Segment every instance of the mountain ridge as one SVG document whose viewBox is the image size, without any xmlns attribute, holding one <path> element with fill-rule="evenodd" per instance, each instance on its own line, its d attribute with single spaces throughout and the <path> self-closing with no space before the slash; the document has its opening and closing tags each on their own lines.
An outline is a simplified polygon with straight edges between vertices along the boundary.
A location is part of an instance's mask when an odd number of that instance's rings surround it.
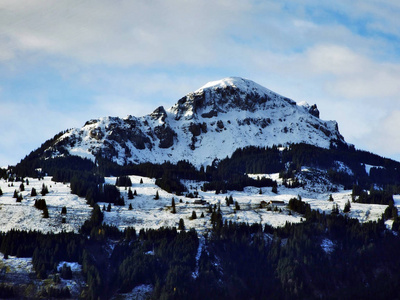
<svg viewBox="0 0 400 300">
<path fill-rule="evenodd" d="M 237 77 L 228 77 L 220 80 L 210 82 L 193 92 L 189 93 L 176 102 L 171 108 L 158 107 L 151 113 L 142 117 L 128 116 L 124 118 L 114 117 L 106 117 L 88 121 L 82 128 L 71 129 L 59 137 L 45 152 L 45 156 L 52 157 L 67 155 L 76 155 L 94 160 L 100 155 L 119 164 L 151 162 L 160 163 L 167 161 L 174 163 L 186 158 L 197 167 L 201 165 L 209 165 L 216 159 L 221 159 L 231 155 L 236 149 L 251 146 L 266 147 L 276 145 L 287 145 L 295 143 L 308 143 L 324 148 L 329 148 L 331 144 L 346 143 L 338 128 L 336 121 L 324 121 L 319 118 L 319 112 L 316 105 L 311 106 L 304 102 L 297 103 L 270 90 L 250 80 Z"/>
</svg>

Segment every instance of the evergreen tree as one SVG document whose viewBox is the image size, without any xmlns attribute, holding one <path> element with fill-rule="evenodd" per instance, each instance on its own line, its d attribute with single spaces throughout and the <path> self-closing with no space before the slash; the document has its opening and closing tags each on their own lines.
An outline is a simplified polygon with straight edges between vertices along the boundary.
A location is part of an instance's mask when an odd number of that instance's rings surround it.
<svg viewBox="0 0 400 300">
<path fill-rule="evenodd" d="M 140 181 L 140 184 L 143 184 L 143 179 L 141 177 Z"/>
<path fill-rule="evenodd" d="M 133 193 L 133 196 L 137 196 L 137 193 L 136 188 Z"/>
<path fill-rule="evenodd" d="M 107 212 L 110 212 L 111 210 L 111 203 L 109 203 L 107 207 Z"/>
<path fill-rule="evenodd" d="M 32 186 L 31 195 L 32 197 L 37 196 L 37 192 L 35 188 L 33 187 Z"/>
<path fill-rule="evenodd" d="M 133 198 L 134 200 L 134 196 L 132 192 L 131 188 L 129 188 L 128 193 L 128 199 L 132 200 Z"/>
<path fill-rule="evenodd" d="M 176 212 L 175 201 L 173 196 L 171 205 L 172 209 L 172 213 L 175 214 Z"/>
<path fill-rule="evenodd" d="M 277 186 L 275 185 L 273 186 L 271 191 L 276 194 L 278 193 Z"/>
<path fill-rule="evenodd" d="M 4 195 L 3 194 L 3 193 L 0 187 L 0 196 Z"/>
<path fill-rule="evenodd" d="M 14 190 L 13 198 L 17 199 L 18 198 L 18 194 L 17 190 Z"/>
<path fill-rule="evenodd" d="M 25 190 L 25 187 L 23 183 L 21 183 L 20 186 L 20 190 L 21 192 Z"/>
<path fill-rule="evenodd" d="M 43 183 L 41 193 L 42 196 L 44 196 L 49 193 L 47 186 Z"/>
<path fill-rule="evenodd" d="M 133 210 L 132 204 L 130 202 L 129 207 L 128 209 L 130 210 Z"/>
<path fill-rule="evenodd" d="M 65 214 L 63 215 L 67 214 L 67 209 L 64 205 L 64 207 L 62 207 L 61 214 Z"/>
<path fill-rule="evenodd" d="M 65 279 L 69 280 L 67 279 L 72 279 L 72 271 L 70 266 L 67 266 L 64 262 L 64 264 L 61 269 L 60 271 L 61 275 L 61 278 Z"/>
<path fill-rule="evenodd" d="M 30 180 L 26 179 L 26 185 L 29 185 L 29 181 Z"/>
<path fill-rule="evenodd" d="M 202 212 L 200 218 L 204 218 L 205 216 L 204 217 L 204 212 Z"/>
<path fill-rule="evenodd" d="M 338 204 L 334 204 L 332 208 L 332 214 L 334 215 L 338 215 L 339 213 L 339 208 Z"/>
<path fill-rule="evenodd" d="M 330 194 L 329 197 L 329 201 L 333 202 L 334 200 L 332 194 Z"/>
<path fill-rule="evenodd" d="M 193 209 L 191 217 L 192 220 L 197 219 L 197 215 L 195 211 Z"/>
<path fill-rule="evenodd" d="M 159 194 L 157 190 L 155 197 L 154 196 L 154 200 L 159 200 L 160 196 L 159 198 Z"/>
<path fill-rule="evenodd" d="M 17 198 L 16 202 L 21 202 L 23 199 L 23 197 L 21 193 L 20 193 Z"/>
<path fill-rule="evenodd" d="M 43 218 L 49 218 L 49 214 L 47 206 L 43 208 Z"/>
<path fill-rule="evenodd" d="M 345 213 L 351 212 L 350 211 L 351 205 L 349 200 L 348 200 L 345 205 L 343 211 Z"/>
<path fill-rule="evenodd" d="M 235 202 L 235 208 L 236 210 L 240 210 L 240 206 L 236 200 Z"/>
<path fill-rule="evenodd" d="M 185 230 L 184 220 L 181 218 L 180 217 L 178 228 L 178 230 Z"/>
<path fill-rule="evenodd" d="M 229 202 L 229 204 L 234 204 L 234 201 L 232 195 L 230 195 L 228 200 Z"/>
<path fill-rule="evenodd" d="M 226 205 L 229 206 L 230 206 L 229 200 L 227 196 L 225 198 Z"/>
</svg>

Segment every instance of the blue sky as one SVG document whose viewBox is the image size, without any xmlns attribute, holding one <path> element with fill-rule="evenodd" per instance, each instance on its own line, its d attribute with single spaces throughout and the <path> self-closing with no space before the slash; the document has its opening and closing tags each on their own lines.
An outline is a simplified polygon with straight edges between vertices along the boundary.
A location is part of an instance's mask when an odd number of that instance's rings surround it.
<svg viewBox="0 0 400 300">
<path fill-rule="evenodd" d="M 347 141 L 362 149 L 400 160 L 400 21 L 400 3 L 391 0 L 377 1 L 241 1 L 237 0 L 167 1 L 94 1 L 2 0 L 0 6 L 0 166 L 14 164 L 57 133 L 68 128 L 81 127 L 88 119 L 106 116 L 146 115 L 160 105 L 170 107 L 185 94 L 198 88 L 207 82 L 230 76 L 245 77 L 298 102 L 304 100 L 319 107 L 322 119 L 338 121 L 340 130 Z"/>
</svg>

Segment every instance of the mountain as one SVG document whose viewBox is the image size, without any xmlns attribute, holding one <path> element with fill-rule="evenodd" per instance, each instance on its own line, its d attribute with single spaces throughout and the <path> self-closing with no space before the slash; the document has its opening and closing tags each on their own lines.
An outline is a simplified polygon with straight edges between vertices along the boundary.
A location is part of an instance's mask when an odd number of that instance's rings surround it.
<svg viewBox="0 0 400 300">
<path fill-rule="evenodd" d="M 320 120 L 317 107 L 285 98 L 249 80 L 238 78 L 226 78 L 209 83 L 182 98 L 168 110 L 160 107 L 150 114 L 142 117 L 115 118 L 111 117 L 88 121 L 82 128 L 59 133 L 16 165 L 0 172 L 0 257 L 4 269 L 11 270 L 0 275 L 0 298 L 76 298 L 107 299 L 118 298 L 185 299 L 339 299 L 347 298 L 382 299 L 398 298 L 400 258 L 397 251 L 400 247 L 400 163 L 356 148 L 346 143 L 338 130 L 336 122 Z M 289 147 L 263 147 L 282 144 Z M 130 162 L 150 162 L 142 164 L 124 164 Z"/>
<path fill-rule="evenodd" d="M 211 82 L 181 98 L 177 103 L 167 110 L 160 106 L 148 115 L 140 117 L 130 116 L 125 118 L 107 117 L 88 121 L 82 128 L 72 129 L 57 137 L 44 150 L 43 156 L 54 157 L 68 155 L 76 155 L 94 160 L 99 155 L 120 164 L 149 162 L 160 163 L 167 161 L 174 163 L 183 159 L 189 160 L 194 166 L 209 165 L 216 159 L 222 159 L 232 154 L 236 149 L 248 146 L 259 146 L 286 145 L 294 143 L 312 144 L 324 148 L 329 148 L 331 144 L 344 143 L 344 139 L 339 132 L 337 123 L 333 121 L 324 121 L 319 118 L 319 112 L 316 105 L 309 105 L 305 102 L 297 103 L 270 90 L 250 80 L 234 77 Z"/>
</svg>

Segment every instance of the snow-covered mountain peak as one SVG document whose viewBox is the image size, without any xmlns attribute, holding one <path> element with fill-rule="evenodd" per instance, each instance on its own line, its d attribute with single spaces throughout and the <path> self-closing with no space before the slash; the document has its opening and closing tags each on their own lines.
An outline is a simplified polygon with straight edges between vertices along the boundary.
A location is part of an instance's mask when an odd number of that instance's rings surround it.
<svg viewBox="0 0 400 300">
<path fill-rule="evenodd" d="M 279 107 L 295 106 L 296 102 L 288 98 L 282 96 L 250 80 L 237 77 L 229 77 L 217 81 L 213 81 L 208 83 L 196 91 L 189 93 L 178 101 L 175 105 L 168 110 L 169 113 L 173 114 L 176 120 L 183 118 L 187 120 L 195 120 L 203 118 L 212 118 L 218 116 L 219 113 L 226 113 L 234 111 L 239 112 L 252 112 Z"/>
<path fill-rule="evenodd" d="M 240 90 L 242 93 L 246 93 L 248 94 L 252 93 L 256 93 L 260 95 L 268 95 L 274 92 L 258 84 L 251 80 L 246 79 L 239 77 L 228 77 L 220 80 L 208 82 L 203 86 L 193 93 L 199 93 L 205 90 L 210 89 L 214 90 L 221 89 L 225 89 L 229 87 Z"/>
<path fill-rule="evenodd" d="M 236 77 L 230 77 L 208 83 L 199 89 L 184 96 L 168 110 L 161 106 L 148 115 L 140 117 L 130 116 L 123 118 L 107 117 L 89 121 L 81 128 L 70 130 L 55 140 L 53 144 L 44 151 L 44 156 L 77 155 L 94 159 L 100 155 L 121 164 L 146 162 L 161 163 L 168 161 L 174 163 L 185 159 L 197 166 L 210 164 L 216 159 L 221 159 L 231 155 L 236 149 L 251 146 L 265 147 L 275 145 L 288 145 L 294 143 L 306 143 L 329 149 L 331 143 L 344 142 L 344 138 L 340 135 L 336 121 L 324 121 L 319 118 L 319 112 L 316 106 L 302 102 L 298 104 L 292 100 L 273 92 L 250 80 Z"/>
</svg>

